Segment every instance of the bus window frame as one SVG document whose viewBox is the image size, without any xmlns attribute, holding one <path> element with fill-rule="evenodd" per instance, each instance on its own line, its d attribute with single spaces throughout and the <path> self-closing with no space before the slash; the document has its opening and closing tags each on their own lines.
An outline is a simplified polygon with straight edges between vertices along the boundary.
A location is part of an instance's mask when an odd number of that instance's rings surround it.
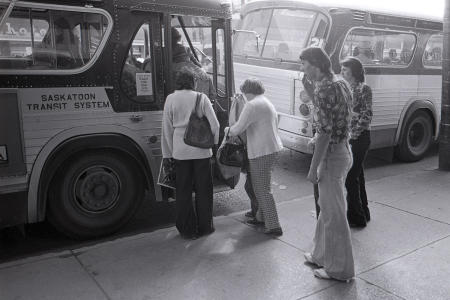
<svg viewBox="0 0 450 300">
<path fill-rule="evenodd" d="M 247 58 L 258 60 L 271 61 L 281 63 L 297 64 L 299 63 L 298 59 L 294 60 L 267 58 L 262 55 L 267 38 L 268 33 L 271 27 L 272 20 L 275 9 L 288 9 L 306 11 L 315 13 L 314 19 L 311 27 L 306 38 L 304 43 L 303 48 L 309 47 L 309 45 L 313 31 L 317 30 L 318 25 L 321 19 L 327 21 L 327 25 L 323 43 L 319 48 L 325 49 L 328 40 L 331 32 L 332 24 L 332 20 L 331 16 L 323 11 L 318 9 L 314 9 L 297 7 L 278 6 L 276 7 L 264 7 L 252 10 L 248 12 L 244 18 L 248 15 L 255 12 L 263 10 L 271 10 L 270 18 L 266 32 L 261 50 L 259 56 L 250 55 L 232 54 L 242 58 L 249 59 Z"/>
<path fill-rule="evenodd" d="M 426 52 L 425 49 L 432 37 L 439 35 L 443 37 L 441 38 L 444 39 L 443 32 L 437 32 L 430 34 L 430 35 L 426 41 L 424 48 L 424 50 L 422 56 L 422 64 L 423 68 L 427 69 L 436 70 L 442 70 L 442 67 L 443 59 L 441 59 L 441 65 L 439 66 L 435 66 L 425 65 L 424 60 Z M 443 54 L 443 47 L 442 47 L 441 58 Z M 443 44 L 442 42 L 442 46 L 443 46 Z"/>
<path fill-rule="evenodd" d="M 89 7 L 81 7 L 65 5 L 32 3 L 28 2 L 16 1 L 14 7 L 33 9 L 44 9 L 61 11 L 87 13 L 99 14 L 104 17 L 105 17 L 108 22 L 107 28 L 95 53 L 88 63 L 81 67 L 72 69 L 30 69 L 32 70 L 24 69 L 0 69 L 0 75 L 76 75 L 85 72 L 93 66 L 101 55 L 110 37 L 113 30 L 114 21 L 111 15 L 105 10 L 99 8 Z M 10 14 L 4 16 L 5 20 L 9 17 Z"/>
<path fill-rule="evenodd" d="M 410 67 L 413 63 L 415 59 L 418 46 L 418 37 L 417 32 L 401 30 L 389 29 L 380 28 L 364 26 L 353 26 L 355 27 L 350 27 L 342 41 L 341 49 L 340 49 L 338 58 L 340 60 L 345 59 L 342 56 L 343 49 L 348 36 L 353 30 L 358 29 L 371 30 L 385 32 L 392 32 L 396 33 L 413 35 L 415 39 L 414 49 L 412 52 L 411 59 L 407 65 L 390 65 L 382 64 L 378 65 L 374 64 L 363 64 L 364 68 L 386 68 L 405 69 Z"/>
</svg>

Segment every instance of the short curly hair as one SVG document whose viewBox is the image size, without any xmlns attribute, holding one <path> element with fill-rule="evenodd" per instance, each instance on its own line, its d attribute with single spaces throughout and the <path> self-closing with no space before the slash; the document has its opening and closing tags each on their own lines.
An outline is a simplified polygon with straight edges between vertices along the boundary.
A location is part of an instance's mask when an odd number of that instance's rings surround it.
<svg viewBox="0 0 450 300">
<path fill-rule="evenodd" d="M 240 89 L 242 93 L 247 94 L 261 95 L 264 94 L 265 90 L 264 86 L 261 80 L 260 80 L 256 78 L 248 78 L 241 84 Z"/>
<path fill-rule="evenodd" d="M 193 90 L 195 87 L 195 78 L 193 73 L 185 68 L 181 70 L 176 72 L 175 75 L 175 89 L 178 90 L 185 90 L 183 89 L 189 90 Z"/>
</svg>

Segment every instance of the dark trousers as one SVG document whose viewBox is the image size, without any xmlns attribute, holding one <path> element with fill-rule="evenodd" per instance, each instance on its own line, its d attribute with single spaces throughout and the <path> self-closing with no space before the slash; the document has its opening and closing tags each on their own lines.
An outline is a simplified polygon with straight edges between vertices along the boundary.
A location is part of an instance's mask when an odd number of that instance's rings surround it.
<svg viewBox="0 0 450 300">
<path fill-rule="evenodd" d="M 365 186 L 365 182 L 363 166 L 370 144 L 370 131 L 367 130 L 362 132 L 358 139 L 354 140 L 350 140 L 350 143 L 353 156 L 353 164 L 346 178 L 347 200 L 347 216 L 349 223 L 360 224 L 364 224 L 370 220 L 370 212 L 368 206 L 367 196 Z"/>
<path fill-rule="evenodd" d="M 189 160 L 176 160 L 176 209 L 177 213 L 176 222 L 176 226 L 181 235 L 188 237 L 199 235 L 207 234 L 213 231 L 212 209 L 213 207 L 213 183 L 210 159 Z M 195 191 L 195 202 L 192 201 L 192 192 Z"/>
</svg>

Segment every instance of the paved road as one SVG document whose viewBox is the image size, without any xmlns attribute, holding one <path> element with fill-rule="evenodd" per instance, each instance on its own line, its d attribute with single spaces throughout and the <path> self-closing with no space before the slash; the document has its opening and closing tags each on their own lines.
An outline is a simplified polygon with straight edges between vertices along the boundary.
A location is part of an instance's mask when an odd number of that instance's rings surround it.
<svg viewBox="0 0 450 300">
<path fill-rule="evenodd" d="M 76 248 L 83 246 L 138 233 L 156 230 L 162 227 L 171 226 L 174 218 L 174 210 L 166 207 L 149 205 L 149 201 L 145 201 L 143 206 L 133 220 L 122 230 L 114 236 L 89 242 L 72 241 L 59 234 L 47 223 L 28 225 L 26 229 L 26 237 L 22 236 L 16 232 L 3 233 L 3 238 L 0 238 L 0 262 L 44 253 Z M 312 194 L 312 185 L 305 180 L 309 167 L 311 156 L 285 150 L 281 154 L 274 170 L 272 184 L 274 195 L 277 202 L 281 202 L 303 197 Z M 366 182 L 382 178 L 420 170 L 436 169 L 438 164 L 437 149 L 432 149 L 427 157 L 420 162 L 410 163 L 404 163 L 397 161 L 389 162 L 386 158 L 387 154 L 383 151 L 376 151 L 370 153 L 366 162 Z M 249 205 L 243 186 L 245 177 L 243 176 L 239 184 L 234 190 L 220 193 L 215 196 L 214 207 L 215 216 L 224 215 L 248 209 Z"/>
</svg>

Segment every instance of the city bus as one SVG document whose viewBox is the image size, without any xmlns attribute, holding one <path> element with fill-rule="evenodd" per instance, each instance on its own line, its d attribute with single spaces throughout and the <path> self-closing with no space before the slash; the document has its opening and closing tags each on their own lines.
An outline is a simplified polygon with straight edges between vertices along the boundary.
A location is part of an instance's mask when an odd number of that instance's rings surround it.
<svg viewBox="0 0 450 300">
<path fill-rule="evenodd" d="M 396 156 L 405 161 L 415 161 L 423 158 L 429 147 L 438 137 L 440 117 L 443 31 L 442 19 L 375 11 L 362 8 L 321 6 L 298 1 L 279 0 L 251 2 L 243 8 L 239 27 L 235 30 L 233 51 L 235 76 L 236 82 L 241 82 L 245 77 L 256 76 L 263 80 L 267 88 L 267 96 L 274 104 L 279 114 L 279 130 L 285 147 L 304 153 L 311 153 L 306 144 L 313 135 L 312 122 L 312 102 L 302 85 L 303 73 L 299 71 L 299 53 L 307 46 L 321 47 L 330 55 L 334 71 L 337 75 L 340 71 L 339 61 L 348 56 L 354 56 L 360 59 L 366 70 L 366 80 L 373 92 L 372 149 L 388 147 L 395 150 Z"/>
<path fill-rule="evenodd" d="M 0 0 L 0 227 L 39 222 L 47 219 L 59 230 L 73 238 L 90 238 L 109 234 L 121 228 L 134 214 L 147 192 L 154 201 L 165 203 L 172 200 L 174 192 L 157 184 L 161 158 L 161 130 L 162 112 L 166 96 L 174 90 L 171 31 L 174 26 L 181 34 L 183 43 L 203 66 L 215 88 L 212 99 L 222 130 L 227 124 L 229 103 L 233 88 L 231 44 L 231 8 L 228 2 L 214 0 L 155 0 L 151 1 L 129 0 L 32 0 L 26 1 Z M 225 188 L 217 176 L 216 188 Z"/>
</svg>

